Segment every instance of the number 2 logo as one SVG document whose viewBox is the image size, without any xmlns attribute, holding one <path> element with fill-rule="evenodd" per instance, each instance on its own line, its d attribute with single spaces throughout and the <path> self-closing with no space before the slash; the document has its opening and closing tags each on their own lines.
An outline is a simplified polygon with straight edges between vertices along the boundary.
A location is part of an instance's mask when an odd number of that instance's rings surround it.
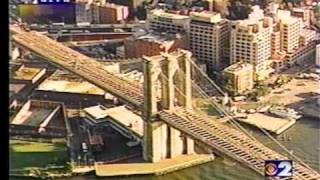
<svg viewBox="0 0 320 180">
<path fill-rule="evenodd" d="M 278 174 L 278 176 L 289 177 L 287 176 L 292 176 L 292 170 L 293 172 L 292 168 L 292 164 L 290 162 L 286 161 L 283 161 L 279 163 L 278 168 L 278 169 L 282 169 L 281 170 Z"/>
</svg>

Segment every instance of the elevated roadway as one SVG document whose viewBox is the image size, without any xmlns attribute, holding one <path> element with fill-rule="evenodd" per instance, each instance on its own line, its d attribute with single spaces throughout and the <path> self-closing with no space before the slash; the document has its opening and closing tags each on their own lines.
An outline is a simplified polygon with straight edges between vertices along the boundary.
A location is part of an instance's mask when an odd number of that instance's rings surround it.
<svg viewBox="0 0 320 180">
<path fill-rule="evenodd" d="M 28 27 L 32 30 L 39 31 L 50 31 L 63 30 L 69 32 L 76 30 L 85 30 L 91 32 L 107 32 L 105 31 L 111 32 L 115 30 L 113 29 L 121 29 L 125 31 L 132 31 L 132 27 L 133 28 L 137 26 L 137 24 L 96 24 L 86 25 L 66 24 L 62 26 L 47 25 L 43 25 L 33 24 Z"/>
<path fill-rule="evenodd" d="M 221 123 L 204 118 L 192 112 L 188 112 L 183 109 L 178 109 L 174 112 L 162 111 L 158 113 L 161 120 L 191 137 L 213 148 L 218 153 L 229 157 L 240 162 L 244 165 L 263 175 L 264 173 L 264 160 L 277 159 L 288 159 L 288 158 L 270 149 L 259 142 L 250 138 L 246 135 Z M 12 29 L 16 33 L 12 38 L 17 44 L 25 48 L 42 57 L 49 62 L 61 68 L 78 75 L 101 88 L 122 99 L 138 108 L 142 107 L 144 99 L 142 87 L 138 84 L 127 79 L 118 76 L 103 69 L 100 63 L 69 48 L 45 36 L 35 32 L 23 32 Z M 320 179 L 320 174 L 294 161 L 294 177 L 286 179 L 303 180 L 315 180 Z"/>
<path fill-rule="evenodd" d="M 77 33 L 79 32 L 75 33 L 48 33 L 50 34 L 44 33 L 47 35 L 52 38 L 57 39 L 58 42 L 78 41 L 88 41 L 107 40 L 117 40 L 122 39 L 122 40 L 128 37 L 133 35 L 133 33 L 129 32 L 98 32 L 100 33 L 93 32 L 95 33 L 89 32 L 83 32 Z"/>
</svg>

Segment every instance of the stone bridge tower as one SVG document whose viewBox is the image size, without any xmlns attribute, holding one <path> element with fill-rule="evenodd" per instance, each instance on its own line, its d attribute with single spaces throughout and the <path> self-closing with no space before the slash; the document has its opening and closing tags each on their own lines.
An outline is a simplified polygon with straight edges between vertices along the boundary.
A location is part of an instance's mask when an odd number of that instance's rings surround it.
<svg viewBox="0 0 320 180">
<path fill-rule="evenodd" d="M 144 104 L 143 115 L 145 119 L 144 132 L 143 158 L 148 161 L 155 162 L 168 158 L 173 158 L 182 154 L 194 154 L 194 141 L 188 137 L 184 136 L 181 132 L 161 121 L 157 117 L 157 113 L 163 110 L 174 111 L 176 107 L 185 108 L 192 111 L 191 90 L 191 63 L 190 65 L 191 52 L 184 50 L 179 50 L 171 53 L 162 53 L 161 55 L 150 57 L 144 57 Z"/>
</svg>

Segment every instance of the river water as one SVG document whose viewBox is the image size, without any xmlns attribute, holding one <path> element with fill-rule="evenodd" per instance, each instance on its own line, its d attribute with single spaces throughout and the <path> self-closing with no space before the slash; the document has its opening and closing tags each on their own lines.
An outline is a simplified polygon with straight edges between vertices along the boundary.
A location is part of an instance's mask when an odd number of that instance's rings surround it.
<svg viewBox="0 0 320 180">
<path fill-rule="evenodd" d="M 210 180 L 254 180 L 265 179 L 253 171 L 252 171 L 231 160 L 223 159 L 218 157 L 212 162 L 198 166 L 182 170 L 161 176 L 141 176 L 126 178 L 104 178 L 102 179 L 133 180 Z M 299 157 L 313 168 L 320 172 L 320 121 L 315 119 L 301 118 L 303 119 L 298 120 L 296 124 L 277 138 L 280 142 L 286 146 L 289 150 L 293 150 L 294 154 Z M 279 152 L 284 152 L 268 138 L 257 130 L 251 129 L 252 133 L 267 146 L 271 147 Z M 75 177 L 71 180 L 79 180 L 96 179 L 95 177 Z M 285 135 L 285 138 L 280 137 Z M 292 139 L 289 142 L 288 139 Z"/>
<path fill-rule="evenodd" d="M 182 170 L 161 176 L 140 176 L 124 178 L 97 178 L 93 176 L 77 177 L 68 178 L 68 180 L 94 180 L 98 179 L 115 180 L 261 180 L 265 179 L 260 175 L 249 169 L 240 165 L 240 164 L 228 159 L 224 159 L 217 157 L 213 162 Z M 298 120 L 296 124 L 277 138 L 280 142 L 286 146 L 289 150 L 293 150 L 294 154 L 299 157 L 313 168 L 320 172 L 320 121 L 313 119 L 303 118 Z M 251 129 L 252 133 L 267 146 L 279 152 L 284 152 L 268 138 L 257 130 Z M 285 135 L 285 138 L 280 137 Z M 288 139 L 292 139 L 289 142 Z"/>
</svg>

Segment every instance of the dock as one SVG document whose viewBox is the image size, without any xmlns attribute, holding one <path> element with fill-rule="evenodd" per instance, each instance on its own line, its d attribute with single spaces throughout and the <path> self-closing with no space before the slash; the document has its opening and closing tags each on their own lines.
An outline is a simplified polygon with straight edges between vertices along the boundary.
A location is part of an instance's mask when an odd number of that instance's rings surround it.
<svg viewBox="0 0 320 180">
<path fill-rule="evenodd" d="M 202 154 L 200 155 L 194 154 L 196 155 L 180 155 L 176 157 L 171 159 L 167 159 L 157 162 L 153 163 L 149 162 L 141 163 L 137 163 L 115 164 L 103 164 L 95 163 L 95 171 L 97 176 L 102 177 L 122 176 L 139 175 L 160 175 L 172 172 L 178 170 L 190 167 L 195 165 L 202 164 L 209 162 L 214 160 L 214 155 L 206 155 Z"/>
<path fill-rule="evenodd" d="M 255 113 L 253 114 L 248 114 L 246 119 L 244 118 L 237 118 L 237 121 L 243 122 L 254 126 L 257 127 L 259 127 L 276 134 L 280 134 L 289 128 L 294 124 L 296 123 L 296 120 L 292 119 L 287 119 L 274 117 L 266 115 L 262 113 Z"/>
</svg>

